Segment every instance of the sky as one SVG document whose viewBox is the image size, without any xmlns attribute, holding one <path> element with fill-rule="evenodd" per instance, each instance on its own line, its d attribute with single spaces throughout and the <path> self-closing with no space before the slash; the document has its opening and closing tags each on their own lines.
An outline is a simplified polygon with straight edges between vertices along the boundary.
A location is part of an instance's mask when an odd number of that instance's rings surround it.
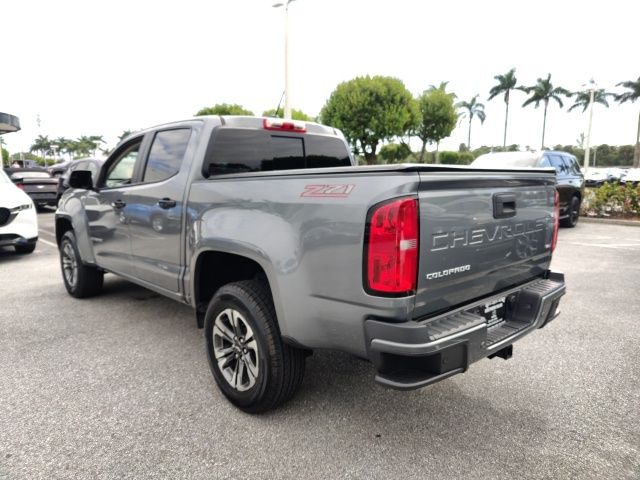
<svg viewBox="0 0 640 480">
<path fill-rule="evenodd" d="M 111 0 L 24 0 L 0 3 L 0 111 L 19 116 L 23 130 L 3 136 L 11 153 L 28 149 L 36 135 L 75 138 L 81 135 L 103 135 L 109 146 L 114 146 L 120 133 L 191 117 L 200 108 L 224 102 L 238 103 L 258 114 L 277 105 L 284 87 L 284 10 L 271 7 L 276 0 L 185 0 L 177 1 Z M 290 5 L 291 106 L 315 117 L 338 83 L 363 75 L 385 75 L 399 78 L 414 95 L 445 80 L 459 99 L 468 100 L 477 93 L 486 107 L 486 122 L 473 124 L 471 146 L 502 145 L 505 106 L 501 98 L 486 101 L 495 76 L 515 67 L 519 83 L 529 85 L 551 72 L 553 83 L 575 91 L 592 78 L 601 86 L 617 92 L 615 84 L 640 77 L 637 29 L 640 3 L 631 1 L 550 1 L 522 2 L 490 0 L 433 2 L 421 0 L 370 1 L 342 0 L 297 0 Z M 640 104 L 612 104 L 609 109 L 596 104 L 593 115 L 592 144 L 634 144 Z M 540 147 L 543 108 L 521 108 L 525 93 L 512 93 L 507 143 Z M 577 109 L 570 113 L 553 104 L 548 112 L 546 145 L 573 144 L 586 127 L 588 117 Z M 441 149 L 456 149 L 467 140 L 467 122 L 463 119 L 450 137 L 442 142 Z"/>
</svg>

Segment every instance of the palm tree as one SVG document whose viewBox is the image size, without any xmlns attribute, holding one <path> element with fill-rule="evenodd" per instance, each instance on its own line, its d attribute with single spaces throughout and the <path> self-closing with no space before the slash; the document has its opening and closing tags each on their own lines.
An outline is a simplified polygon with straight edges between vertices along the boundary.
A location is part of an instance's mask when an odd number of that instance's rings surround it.
<svg viewBox="0 0 640 480">
<path fill-rule="evenodd" d="M 469 120 L 468 139 L 467 148 L 470 150 L 471 129 L 473 117 L 477 116 L 483 124 L 486 118 L 486 114 L 484 111 L 484 105 L 476 101 L 479 95 L 475 95 L 469 102 L 463 101 L 458 103 L 456 107 L 463 110 L 460 114 L 461 117 L 467 117 L 468 115 Z"/>
<path fill-rule="evenodd" d="M 522 86 L 517 88 L 531 95 L 523 104 L 523 108 L 533 103 L 535 104 L 535 108 L 538 108 L 541 101 L 544 105 L 544 110 L 542 134 L 541 149 L 544 149 L 544 143 L 546 124 L 547 111 L 550 100 L 555 100 L 562 109 L 563 105 L 561 96 L 565 96 L 569 97 L 571 95 L 569 91 L 561 87 L 554 87 L 550 81 L 551 75 L 549 73 L 546 79 L 538 78 L 536 84 L 532 86 Z"/>
<path fill-rule="evenodd" d="M 574 104 L 567 111 L 571 111 L 576 108 L 582 107 L 582 112 L 584 113 L 588 107 L 590 102 L 590 91 L 580 91 L 572 94 L 575 99 Z M 603 88 L 598 90 L 594 90 L 594 95 L 593 102 L 601 104 L 608 108 L 609 104 L 606 97 L 613 96 L 613 94 L 605 91 Z"/>
<path fill-rule="evenodd" d="M 46 156 L 51 150 L 51 142 L 48 136 L 39 135 L 34 141 L 30 148 L 30 152 L 39 152 L 43 158 L 46 167 Z"/>
<path fill-rule="evenodd" d="M 51 142 L 52 146 L 58 154 L 61 154 L 67 151 L 67 149 L 69 141 L 67 138 L 63 137 L 58 137 Z"/>
<path fill-rule="evenodd" d="M 89 141 L 93 143 L 93 155 L 96 156 L 96 152 L 100 144 L 105 143 L 102 135 L 91 135 L 93 136 L 89 136 Z"/>
<path fill-rule="evenodd" d="M 622 104 L 628 101 L 633 103 L 640 98 L 640 77 L 635 81 L 627 81 L 617 84 L 629 90 L 621 94 L 615 95 L 615 100 Z M 633 165 L 635 169 L 640 167 L 640 115 L 639 113 L 638 125 L 634 155 L 634 161 Z"/>
<path fill-rule="evenodd" d="M 507 129 L 509 109 L 510 91 L 516 88 L 517 80 L 515 73 L 515 68 L 513 68 L 506 73 L 507 74 L 494 76 L 494 79 L 499 82 L 490 90 L 488 100 L 492 100 L 496 96 L 504 93 L 504 101 L 506 105 L 505 119 L 503 143 L 503 148 L 506 148 Z"/>
</svg>

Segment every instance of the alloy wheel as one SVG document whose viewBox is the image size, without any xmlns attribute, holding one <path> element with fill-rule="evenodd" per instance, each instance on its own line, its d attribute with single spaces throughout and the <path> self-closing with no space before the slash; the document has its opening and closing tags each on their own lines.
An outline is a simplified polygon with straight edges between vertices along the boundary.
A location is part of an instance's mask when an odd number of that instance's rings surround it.
<svg viewBox="0 0 640 480">
<path fill-rule="evenodd" d="M 253 331 L 247 321 L 240 312 L 230 307 L 218 314 L 214 322 L 213 335 L 213 347 L 216 362 L 221 373 L 230 386 L 239 391 L 247 391 L 255 385 L 259 371 L 258 344 L 254 336 Z"/>
</svg>

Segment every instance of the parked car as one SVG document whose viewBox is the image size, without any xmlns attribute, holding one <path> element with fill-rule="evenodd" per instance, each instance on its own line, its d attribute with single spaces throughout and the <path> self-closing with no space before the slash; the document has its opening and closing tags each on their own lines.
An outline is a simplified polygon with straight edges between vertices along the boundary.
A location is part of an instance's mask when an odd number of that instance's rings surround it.
<svg viewBox="0 0 640 480">
<path fill-rule="evenodd" d="M 72 171 L 77 170 L 86 170 L 91 172 L 92 179 L 95 183 L 96 181 L 104 160 L 93 158 L 87 158 L 83 159 L 79 159 L 69 163 L 66 168 L 63 174 L 58 177 L 57 196 L 57 202 L 62 195 L 69 187 L 68 179 Z"/>
<path fill-rule="evenodd" d="M 54 206 L 57 204 L 57 189 L 58 179 L 52 177 L 46 169 L 38 167 L 39 168 L 6 168 L 5 171 L 11 180 L 32 199 L 37 208 L 45 205 Z"/>
<path fill-rule="evenodd" d="M 38 163 L 34 160 L 12 160 L 10 165 L 14 168 L 39 168 Z"/>
<path fill-rule="evenodd" d="M 623 177 L 622 182 L 627 185 L 636 186 L 640 185 L 640 168 L 633 168 L 628 170 L 625 176 Z"/>
<path fill-rule="evenodd" d="M 0 246 L 13 246 L 16 252 L 21 253 L 30 253 L 35 250 L 38 234 L 37 216 L 35 210 L 34 204 L 30 197 L 13 183 L 2 169 L 0 169 Z"/>
<path fill-rule="evenodd" d="M 579 219 L 580 208 L 585 184 L 585 178 L 581 171 L 576 157 L 568 153 L 559 151 L 543 151 L 539 152 L 498 152 L 481 155 L 470 164 L 475 167 L 492 168 L 546 168 L 551 167 L 556 170 L 556 186 L 560 199 L 560 224 L 564 227 L 575 227 Z"/>
<path fill-rule="evenodd" d="M 73 161 L 68 160 L 66 161 L 60 162 L 55 164 L 48 167 L 47 168 L 52 177 L 59 177 L 65 173 L 67 169 L 73 162 Z"/>
<path fill-rule="evenodd" d="M 591 167 L 588 171 L 585 177 L 585 184 L 589 187 L 598 187 L 606 183 L 622 182 L 626 174 L 625 170 L 618 168 L 603 168 Z"/>
<path fill-rule="evenodd" d="M 206 116 L 167 124 L 131 135 L 119 145 L 105 163 L 95 184 L 89 171 L 73 170 L 55 217 L 63 284 L 70 295 L 79 298 L 98 294 L 107 271 L 193 307 L 198 327 L 203 327 L 210 369 L 222 393 L 237 407 L 252 413 L 268 410 L 291 398 L 302 383 L 306 357 L 315 349 L 337 349 L 370 360 L 376 368 L 375 380 L 383 386 L 403 390 L 417 389 L 466 371 L 470 364 L 487 357 L 511 358 L 513 343 L 555 319 L 565 287 L 563 275 L 548 270 L 558 237 L 559 199 L 554 172 L 549 169 L 510 169 L 414 164 L 358 167 L 341 132 L 319 124 L 267 118 Z M 162 229 L 145 219 L 157 213 L 168 220 Z M 107 234 L 97 239 L 93 233 L 96 226 Z"/>
</svg>

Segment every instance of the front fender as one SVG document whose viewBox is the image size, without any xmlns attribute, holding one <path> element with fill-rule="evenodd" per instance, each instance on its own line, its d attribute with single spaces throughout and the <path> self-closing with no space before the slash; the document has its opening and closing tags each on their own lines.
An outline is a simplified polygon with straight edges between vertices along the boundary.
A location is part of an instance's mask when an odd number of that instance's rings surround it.
<svg viewBox="0 0 640 480">
<path fill-rule="evenodd" d="M 56 218 L 56 238 L 62 238 L 58 231 L 58 219 L 63 218 L 70 222 L 75 235 L 78 249 L 83 263 L 95 265 L 96 263 L 93 251 L 88 222 L 84 206 L 84 199 L 86 196 L 86 191 L 81 190 L 77 191 L 70 191 L 62 196 L 58 209 L 55 214 Z"/>
</svg>

